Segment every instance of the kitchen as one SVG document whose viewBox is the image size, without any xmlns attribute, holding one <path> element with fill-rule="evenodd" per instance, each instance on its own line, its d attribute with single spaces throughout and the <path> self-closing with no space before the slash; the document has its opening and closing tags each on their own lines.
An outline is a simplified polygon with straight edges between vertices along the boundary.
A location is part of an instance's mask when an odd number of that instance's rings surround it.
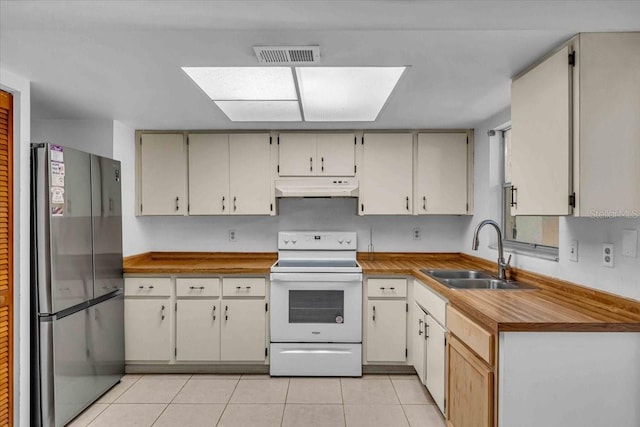
<svg viewBox="0 0 640 427">
<path fill-rule="evenodd" d="M 343 408 L 342 426 L 368 422 L 362 405 L 349 401 L 348 394 L 372 377 L 383 388 L 408 386 L 395 377 L 416 371 L 413 331 L 418 322 L 416 303 L 451 333 L 456 321 L 488 337 L 494 351 L 480 363 L 497 374 L 488 425 L 528 425 L 513 419 L 539 407 L 550 416 L 537 425 L 603 425 L 603 413 L 613 425 L 637 425 L 638 415 L 633 408 L 639 394 L 638 349 L 636 316 L 640 290 L 637 285 L 637 183 L 637 126 L 615 127 L 626 136 L 595 144 L 590 136 L 610 132 L 593 120 L 595 96 L 617 120 L 633 123 L 638 114 L 637 104 L 612 103 L 600 92 L 588 93 L 589 68 L 579 52 L 588 53 L 588 38 L 573 40 L 577 33 L 637 31 L 640 13 L 637 2 L 430 2 L 341 2 L 328 8 L 325 2 L 216 2 L 216 6 L 185 2 L 129 5 L 101 3 L 17 3 L 1 2 L 0 85 L 15 94 L 15 192 L 14 423 L 29 426 L 29 262 L 29 178 L 29 143 L 44 141 L 120 160 L 122 175 L 122 222 L 126 280 L 150 277 L 166 280 L 168 293 L 155 297 L 177 305 L 197 299 L 178 294 L 179 279 L 208 279 L 218 291 L 203 298 L 217 303 L 217 316 L 224 316 L 225 284 L 239 278 L 254 280 L 228 286 L 251 286 L 256 295 L 229 298 L 235 303 L 248 302 L 272 309 L 270 271 L 285 243 L 279 232 L 306 230 L 322 237 L 327 231 L 356 232 L 352 243 L 364 277 L 362 299 L 362 384 L 343 379 L 331 385 L 344 399 L 327 401 Z M 313 67 L 406 67 L 374 121 L 232 121 L 180 67 L 261 67 L 253 46 L 319 46 L 319 63 Z M 522 382 L 505 383 L 503 356 L 527 361 L 518 346 L 535 346 L 544 357 L 545 342 L 527 343 L 527 339 L 557 339 L 567 332 L 525 333 L 501 316 L 529 291 L 453 291 L 420 269 L 481 269 L 497 275 L 497 236 L 485 226 L 477 252 L 472 249 L 474 230 L 483 219 L 494 219 L 511 242 L 531 230 L 523 226 L 516 235 L 503 217 L 508 196 L 519 214 L 553 215 L 559 219 L 536 229 L 541 238 L 527 248 L 505 245 L 515 279 L 541 287 L 581 285 L 580 298 L 603 304 L 625 334 L 601 333 L 593 320 L 562 314 L 557 292 L 549 303 L 559 320 L 590 324 L 589 329 L 569 336 L 594 358 L 580 356 L 575 375 L 554 373 L 568 388 L 538 389 L 517 363 L 509 373 Z M 525 173 L 537 173 L 537 182 L 551 181 L 562 196 L 562 209 L 569 209 L 568 188 L 575 190 L 577 215 L 547 208 L 552 197 L 536 196 L 528 206 L 526 184 L 507 186 L 504 152 L 512 124 L 516 143 L 518 112 L 533 113 L 515 106 L 522 87 L 510 90 L 512 79 L 566 45 L 572 40 L 580 72 L 580 116 L 573 117 L 579 132 L 574 131 L 574 183 L 562 183 L 554 172 L 569 165 L 569 149 L 540 159 L 525 150 L 512 160 L 511 181 L 525 183 Z M 266 134 L 268 165 L 268 211 L 258 215 L 195 214 L 189 210 L 197 181 L 192 180 L 192 140 L 211 135 L 227 135 L 227 168 L 234 164 L 232 139 L 244 135 Z M 358 178 L 357 197 L 288 197 L 275 181 L 299 179 L 277 172 L 288 134 L 316 138 L 310 168 L 323 168 L 318 142 L 325 135 L 351 134 L 354 172 L 340 178 Z M 430 215 L 431 197 L 423 204 L 417 172 L 431 170 L 418 160 L 422 140 L 434 135 L 465 134 L 462 180 L 447 179 L 438 188 L 464 184 L 464 212 Z M 163 133 L 182 137 L 180 157 L 170 156 L 164 172 L 155 177 L 170 185 L 180 179 L 184 193 L 170 196 L 171 215 L 149 215 L 151 209 L 138 206 L 144 194 L 162 195 L 164 190 L 142 191 L 141 173 L 144 169 L 144 139 Z M 382 364 L 367 357 L 372 308 L 391 307 L 404 305 L 404 355 L 384 356 Z M 366 147 L 388 134 L 402 134 L 380 175 L 410 182 L 398 196 L 398 212 L 372 212 L 380 183 L 372 184 Z M 142 373 L 169 374 L 176 364 L 176 340 L 180 340 L 178 312 L 169 310 L 168 356 L 126 357 L 129 379 Z M 445 416 L 435 402 L 437 391 L 421 387 L 429 403 L 413 408 L 398 396 L 387 412 L 400 416 L 385 425 L 418 425 L 429 409 L 441 426 Z M 167 253 L 187 255 L 196 252 L 214 266 L 186 270 L 167 269 Z M 509 301 L 482 312 L 475 309 L 477 295 L 506 295 Z M 172 387 L 182 387 L 180 376 L 212 374 L 220 361 L 188 371 L 173 371 Z M 271 352 L 258 364 L 243 361 L 246 371 L 227 371 L 227 375 L 267 374 Z M 593 387 L 603 389 L 586 405 L 553 393 L 573 393 Z M 637 78 L 622 73 L 607 89 L 617 97 L 625 94 L 624 84 L 638 85 Z M 96 425 L 123 405 L 108 402 L 95 407 L 105 411 L 85 422 Z M 416 296 L 416 290 L 427 290 L 449 305 L 444 309 L 427 307 L 429 296 Z M 140 403 L 157 412 L 149 426 L 179 392 L 168 399 Z M 270 348 L 270 311 L 262 311 L 264 347 Z M 611 385 L 616 365 L 627 369 L 625 387 Z M 288 406 L 283 399 L 262 410 L 279 410 L 286 421 Z M 299 91 L 303 64 L 279 65 L 294 72 Z M 462 350 L 478 358 L 483 352 L 463 338 Z M 373 285 L 401 291 L 399 295 L 373 295 Z M 225 214 L 234 208 L 232 189 L 226 190 L 224 204 Z M 454 262 L 428 258 L 430 254 L 461 254 Z M 314 191 L 308 184 L 321 178 L 304 176 L 300 195 Z M 410 135 L 404 162 L 392 169 L 403 153 L 401 138 Z M 628 70 L 637 70 L 637 56 L 628 54 Z M 238 345 L 232 333 L 226 348 L 220 340 L 218 351 Z M 549 361 L 549 376 L 561 363 L 560 357 Z M 249 380 L 219 379 L 244 388 Z M 534 318 L 540 314 L 538 302 L 525 313 Z M 272 378 L 279 394 L 287 378 Z M 223 406 L 219 415 L 221 425 L 230 425 Z M 565 413 L 550 401 L 554 397 L 567 405 Z M 552 126 L 540 130 L 543 142 L 557 140 L 545 135 Z M 230 394 L 225 403 L 230 411 L 237 403 Z M 394 253 L 419 253 L 399 261 Z M 595 208 L 598 197 L 606 197 L 605 208 Z M 220 168 L 200 168 L 204 177 Z M 592 347 L 608 348 L 612 359 Z M 298 97 L 305 119 L 310 111 Z M 138 302 L 143 298 L 126 293 L 125 298 Z M 571 346 L 562 349 L 567 358 L 573 354 Z M 295 388 L 294 377 L 287 383 L 291 394 Z M 450 425 L 469 425 L 455 420 L 448 418 Z M 578 407 L 589 421 L 577 417 Z M 126 376 L 121 384 L 135 386 Z"/>
</svg>

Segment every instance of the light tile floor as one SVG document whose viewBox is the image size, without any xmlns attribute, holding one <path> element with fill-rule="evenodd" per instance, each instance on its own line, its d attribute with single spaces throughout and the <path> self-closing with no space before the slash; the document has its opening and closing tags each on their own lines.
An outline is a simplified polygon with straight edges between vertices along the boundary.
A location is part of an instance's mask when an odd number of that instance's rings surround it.
<svg viewBox="0 0 640 427">
<path fill-rule="evenodd" d="M 267 375 L 126 375 L 122 381 L 70 423 L 69 427 L 143 427 L 147 426 L 186 427 L 337 427 L 444 427 L 444 419 L 429 394 L 416 377 L 411 375 L 366 375 L 362 378 L 271 378 Z"/>
</svg>

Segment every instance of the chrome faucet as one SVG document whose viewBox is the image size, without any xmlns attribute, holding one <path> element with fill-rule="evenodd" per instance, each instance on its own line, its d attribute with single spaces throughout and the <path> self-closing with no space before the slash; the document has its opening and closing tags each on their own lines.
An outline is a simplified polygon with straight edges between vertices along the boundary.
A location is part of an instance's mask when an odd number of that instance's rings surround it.
<svg viewBox="0 0 640 427">
<path fill-rule="evenodd" d="M 479 242 L 479 236 L 478 236 L 480 229 L 486 225 L 492 225 L 495 229 L 497 233 L 498 237 L 498 265 L 499 279 L 506 280 L 506 270 L 510 269 L 511 254 L 506 262 L 505 262 L 504 258 L 503 247 L 502 234 L 498 224 L 492 220 L 484 220 L 478 224 L 474 232 L 472 246 L 472 250 L 478 250 Z"/>
</svg>

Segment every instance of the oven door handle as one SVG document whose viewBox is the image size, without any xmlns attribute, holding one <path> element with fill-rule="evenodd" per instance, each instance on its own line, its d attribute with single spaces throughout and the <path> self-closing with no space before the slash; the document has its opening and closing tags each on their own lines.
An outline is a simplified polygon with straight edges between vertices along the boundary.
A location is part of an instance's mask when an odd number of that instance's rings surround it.
<svg viewBox="0 0 640 427">
<path fill-rule="evenodd" d="M 271 273 L 270 280 L 272 283 L 277 282 L 295 282 L 302 283 L 307 282 L 311 283 L 342 282 L 352 282 L 355 284 L 361 284 L 362 280 L 362 274 L 358 273 Z"/>
</svg>

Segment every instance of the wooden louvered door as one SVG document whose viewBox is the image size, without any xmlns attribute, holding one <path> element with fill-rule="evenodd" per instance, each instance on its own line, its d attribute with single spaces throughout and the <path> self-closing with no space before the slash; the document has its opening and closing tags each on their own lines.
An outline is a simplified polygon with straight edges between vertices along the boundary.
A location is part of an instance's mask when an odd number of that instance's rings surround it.
<svg viewBox="0 0 640 427">
<path fill-rule="evenodd" d="M 13 131 L 13 117 L 12 113 L 13 103 L 12 96 L 6 92 L 0 91 L 0 268 L 0 407 L 0 425 L 5 426 L 13 425 L 13 285 L 13 182 L 12 159 Z"/>
</svg>

